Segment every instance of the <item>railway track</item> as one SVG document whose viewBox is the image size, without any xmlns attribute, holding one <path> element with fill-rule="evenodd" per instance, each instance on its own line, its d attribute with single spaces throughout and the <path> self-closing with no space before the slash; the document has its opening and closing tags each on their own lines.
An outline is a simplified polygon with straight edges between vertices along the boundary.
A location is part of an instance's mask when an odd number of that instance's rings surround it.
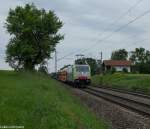
<svg viewBox="0 0 150 129">
<path fill-rule="evenodd" d="M 118 89 L 116 88 L 106 87 L 102 86 L 104 87 L 98 87 L 101 88 L 106 89 L 119 92 L 122 93 L 124 93 L 137 96 L 150 99 L 150 95 L 143 94 L 139 92 L 133 92 L 125 90 Z"/>
<path fill-rule="evenodd" d="M 143 115 L 149 117 L 150 117 L 150 96 L 136 93 L 129 92 L 115 89 L 107 88 L 98 88 L 90 86 L 85 89 L 81 89 L 84 91 L 95 96 L 99 97 L 111 102 L 119 105 L 126 108 Z"/>
</svg>

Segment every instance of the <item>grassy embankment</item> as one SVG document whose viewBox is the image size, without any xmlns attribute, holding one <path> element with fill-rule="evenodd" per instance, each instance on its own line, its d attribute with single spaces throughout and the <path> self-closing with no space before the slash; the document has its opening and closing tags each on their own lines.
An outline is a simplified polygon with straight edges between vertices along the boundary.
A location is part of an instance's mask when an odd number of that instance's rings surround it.
<svg viewBox="0 0 150 129">
<path fill-rule="evenodd" d="M 132 91 L 142 92 L 148 94 L 150 94 L 150 75 L 138 74 L 126 74 L 120 73 L 116 73 L 114 74 L 107 74 L 103 76 L 97 75 L 92 77 L 92 81 L 93 85 L 97 85 L 97 86 L 99 85 L 110 86 L 115 88 L 124 89 Z"/>
<path fill-rule="evenodd" d="M 101 121 L 94 116 L 94 114 L 89 111 L 86 107 L 81 104 L 79 100 L 70 94 L 68 90 L 60 85 L 63 85 L 53 80 L 48 77 L 43 75 L 24 73 L 18 73 L 7 71 L 0 71 L 0 125 L 7 125 L 7 126 L 11 125 L 24 126 L 25 129 L 105 129 L 107 128 L 103 121 Z"/>
</svg>

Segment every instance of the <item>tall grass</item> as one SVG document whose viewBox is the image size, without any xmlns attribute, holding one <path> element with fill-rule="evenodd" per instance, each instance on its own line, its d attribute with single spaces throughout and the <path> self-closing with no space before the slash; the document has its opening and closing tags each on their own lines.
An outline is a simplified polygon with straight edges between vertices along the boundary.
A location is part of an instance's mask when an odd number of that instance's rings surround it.
<svg viewBox="0 0 150 129">
<path fill-rule="evenodd" d="M 105 129 L 107 128 L 103 121 L 96 118 L 94 114 L 89 111 L 86 107 L 82 105 L 78 99 L 71 95 L 69 91 L 64 88 L 61 84 L 55 81 L 44 75 L 32 73 L 16 73 L 12 71 L 0 71 L 0 125 L 11 125 L 24 126 L 25 129 Z"/>
<path fill-rule="evenodd" d="M 110 86 L 112 87 L 124 89 L 133 91 L 142 92 L 147 93 L 145 94 L 150 94 L 150 75 L 146 74 L 126 74 L 120 73 L 116 73 L 114 74 L 108 74 L 101 76 L 103 75 L 97 75 L 92 77 L 92 81 L 93 85 L 98 85 L 96 86 L 101 85 Z"/>
</svg>

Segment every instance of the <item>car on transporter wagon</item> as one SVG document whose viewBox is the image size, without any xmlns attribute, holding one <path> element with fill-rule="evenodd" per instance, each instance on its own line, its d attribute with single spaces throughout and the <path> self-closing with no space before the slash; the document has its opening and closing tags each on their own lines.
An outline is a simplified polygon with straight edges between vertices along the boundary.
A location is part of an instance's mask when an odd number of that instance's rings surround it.
<svg viewBox="0 0 150 129">
<path fill-rule="evenodd" d="M 88 86 L 91 82 L 91 70 L 89 65 L 87 64 L 75 64 L 73 65 L 68 65 L 59 70 L 58 75 L 58 80 L 62 81 L 63 82 L 71 84 L 76 87 L 84 87 Z"/>
</svg>

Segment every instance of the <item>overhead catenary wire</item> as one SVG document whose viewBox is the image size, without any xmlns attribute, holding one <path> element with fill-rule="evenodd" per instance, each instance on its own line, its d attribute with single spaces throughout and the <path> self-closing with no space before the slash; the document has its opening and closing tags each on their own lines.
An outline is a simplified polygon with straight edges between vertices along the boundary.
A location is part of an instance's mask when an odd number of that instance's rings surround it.
<svg viewBox="0 0 150 129">
<path fill-rule="evenodd" d="M 138 6 L 136 5 L 138 5 L 144 0 L 139 0 L 125 12 L 117 18 L 115 19 L 113 23 L 109 24 L 104 30 L 105 31 L 109 29 L 110 27 L 114 25 L 124 17 L 129 13 L 136 7 Z M 66 58 L 67 57 L 76 53 L 77 52 L 72 52 L 58 59 L 58 61 L 59 61 Z M 100 36 L 101 36 L 104 34 L 102 33 Z M 81 50 L 83 49 L 79 50 L 82 52 Z M 98 41 L 99 41 L 99 40 L 98 39 Z M 97 41 L 96 40 L 96 42 L 97 42 Z M 94 43 L 94 45 L 95 45 L 95 44 Z M 91 48 L 91 47 L 90 46 L 90 48 Z"/>
<path fill-rule="evenodd" d="M 103 30 L 105 31 L 109 29 L 109 28 L 115 25 L 121 20 L 122 20 L 122 18 L 126 16 L 136 7 L 143 1 L 145 0 L 139 0 L 125 12 L 118 17 L 110 24 Z M 99 36 L 101 36 L 105 33 L 103 33 Z"/>
<path fill-rule="evenodd" d="M 136 41 L 132 43 L 132 45 L 136 45 L 136 44 L 144 42 L 148 40 L 150 40 L 150 35 L 149 37 L 139 40 Z M 122 47 L 130 47 L 130 45 L 128 44 L 125 45 L 125 46 Z"/>
<path fill-rule="evenodd" d="M 112 37 L 115 32 L 118 32 L 122 30 L 131 24 L 140 19 L 146 15 L 150 13 L 150 9 L 146 11 L 140 15 L 129 21 L 129 22 L 122 26 L 118 28 L 108 35 L 103 38 L 99 40 L 98 41 L 88 48 L 81 51 L 79 52 L 83 52 L 82 53 L 87 51 L 90 50 L 90 49 L 96 47 L 94 46 L 98 46 L 96 45 L 100 43 L 98 42 L 102 42 L 111 37 Z M 62 58 L 59 59 L 59 61 L 63 59 L 65 57 L 71 56 L 70 55 L 72 54 L 68 54 L 68 56 L 67 55 Z"/>
<path fill-rule="evenodd" d="M 104 39 L 99 40 L 99 42 L 97 42 L 87 49 L 83 50 L 86 51 L 88 50 L 92 48 L 90 47 L 94 47 L 101 41 L 102 42 L 107 39 L 113 36 L 114 32 L 120 32 L 118 31 L 122 30 L 128 26 L 136 21 L 149 13 L 150 13 L 150 9 L 146 11 L 140 15 L 136 17 L 132 20 L 130 21 L 126 24 L 120 27 L 113 32 L 103 38 Z"/>
<path fill-rule="evenodd" d="M 101 41 L 102 42 L 109 38 L 113 36 L 114 32 L 118 32 L 123 29 L 127 27 L 129 25 L 133 23 L 139 19 L 141 19 L 141 18 L 149 13 L 150 13 L 150 10 L 148 10 L 146 11 L 140 15 L 136 17 L 132 20 L 130 21 L 126 24 L 118 28 L 108 35 L 103 38 L 97 41 Z M 86 49 L 85 49 L 82 51 L 80 52 L 84 52 L 89 50 L 97 45 L 98 43 L 97 42 L 90 47 Z M 59 61 L 66 58 L 67 57 L 75 53 L 76 52 L 72 52 L 66 55 L 62 58 L 59 58 Z M 143 41 L 146 39 L 142 40 Z"/>
<path fill-rule="evenodd" d="M 70 52 L 70 53 L 58 59 L 58 61 L 59 61 L 66 58 L 67 57 L 74 54 L 75 53 L 77 52 Z"/>
</svg>

